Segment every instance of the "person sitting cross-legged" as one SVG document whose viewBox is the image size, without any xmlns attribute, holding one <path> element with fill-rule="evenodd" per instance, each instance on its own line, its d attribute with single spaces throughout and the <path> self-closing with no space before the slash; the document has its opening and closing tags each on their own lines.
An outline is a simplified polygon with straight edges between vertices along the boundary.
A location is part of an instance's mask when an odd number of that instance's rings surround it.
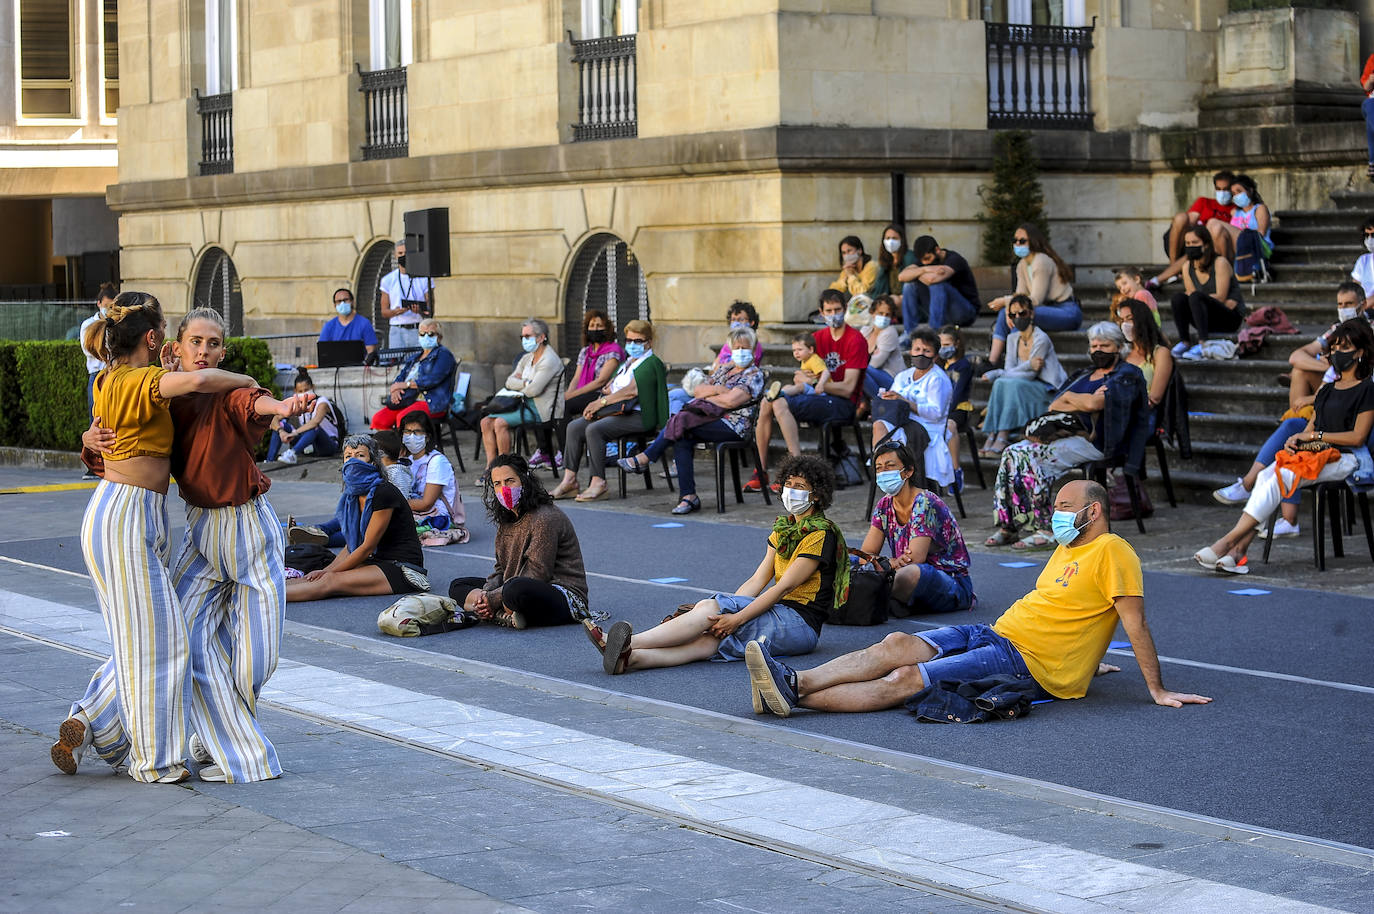
<svg viewBox="0 0 1374 914">
<path fill-rule="evenodd" d="M 732 594 L 718 593 L 649 630 L 635 635 L 629 621 L 617 621 L 605 632 L 589 620 L 584 622 L 590 640 L 602 654 L 604 671 L 612 676 L 634 670 L 681 665 L 702 660 L 729 661 L 742 659 L 746 643 L 764 638 L 779 655 L 806 654 L 815 648 L 823 623 L 836 604 L 843 603 L 848 591 L 849 565 L 845 541 L 837 525 L 823 514 L 833 499 L 834 474 L 827 462 L 815 456 L 789 457 L 778 470 L 784 485 L 781 497 L 786 513 L 777 520 L 767 541 L 767 550 L 755 573 Z"/>
<path fill-rule="evenodd" d="M 1056 496 L 1055 532 L 1059 545 L 1040 574 L 1034 590 L 1013 604 L 995 623 L 951 626 L 915 633 L 893 632 L 871 647 L 842 656 L 811 670 L 796 670 L 773 658 L 768 648 L 754 640 L 745 649 L 755 710 L 786 717 L 797 707 L 838 712 L 874 711 L 900 707 L 925 687 L 945 681 L 970 682 L 1000 675 L 1023 681 L 1035 692 L 1063 699 L 1084 697 L 1119 622 L 1124 627 L 1153 702 L 1172 707 L 1211 702 L 1206 696 L 1170 691 L 1162 682 L 1157 653 L 1145 616 L 1140 561 L 1127 541 L 1109 531 L 1109 494 L 1094 481 L 1072 480 Z"/>
</svg>

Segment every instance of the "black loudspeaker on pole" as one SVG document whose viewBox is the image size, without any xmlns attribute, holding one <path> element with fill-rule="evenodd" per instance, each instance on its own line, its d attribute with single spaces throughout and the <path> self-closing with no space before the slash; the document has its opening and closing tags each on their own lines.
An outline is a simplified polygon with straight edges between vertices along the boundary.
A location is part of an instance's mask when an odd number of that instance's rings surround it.
<svg viewBox="0 0 1374 914">
<path fill-rule="evenodd" d="M 404 232 L 406 245 L 406 270 L 409 275 L 419 277 L 450 277 L 449 209 L 441 207 L 403 213 Z"/>
</svg>

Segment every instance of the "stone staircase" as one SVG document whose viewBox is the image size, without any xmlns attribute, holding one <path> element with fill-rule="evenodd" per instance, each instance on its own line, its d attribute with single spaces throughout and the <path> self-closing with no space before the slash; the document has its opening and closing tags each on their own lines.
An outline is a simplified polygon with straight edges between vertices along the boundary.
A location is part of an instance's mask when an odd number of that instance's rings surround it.
<svg viewBox="0 0 1374 914">
<path fill-rule="evenodd" d="M 1280 306 L 1300 332 L 1290 336 L 1270 335 L 1257 355 L 1230 361 L 1179 362 L 1189 390 L 1192 458 L 1186 462 L 1169 452 L 1170 471 L 1179 497 L 1196 501 L 1210 500 L 1210 490 L 1229 483 L 1247 468 L 1287 407 L 1287 388 L 1278 383 L 1278 376 L 1288 371 L 1288 355 L 1328 328 L 1335 318 L 1335 286 L 1345 279 L 1363 249 L 1359 227 L 1368 214 L 1374 213 L 1374 193 L 1334 193 L 1332 209 L 1281 211 L 1275 214 L 1273 272 L 1277 280 L 1266 284 L 1243 284 L 1242 291 L 1252 309 L 1270 304 Z M 772 324 L 764 326 L 765 366 L 775 369 L 774 377 L 789 375 L 794 365 L 787 340 L 799 330 L 815 329 L 805 324 Z M 1076 284 L 1084 310 L 1084 328 L 1109 316 L 1110 286 L 1089 282 Z M 1088 364 L 1086 336 L 1079 332 L 1051 334 L 1062 363 L 1070 373 Z M 969 353 L 987 352 L 992 324 L 986 311 L 964 333 Z M 1175 282 L 1157 293 L 1167 334 L 1174 335 L 1168 298 L 1183 285 Z M 985 403 L 990 385 L 975 380 L 972 397 L 979 408 Z M 1147 473 L 1157 482 L 1154 454 L 1147 457 Z M 1080 268 L 1080 275 L 1103 276 L 1107 271 Z M 993 297 L 1005 290 L 987 289 L 984 296 Z M 961 454 L 965 467 L 972 465 L 968 453 Z"/>
</svg>

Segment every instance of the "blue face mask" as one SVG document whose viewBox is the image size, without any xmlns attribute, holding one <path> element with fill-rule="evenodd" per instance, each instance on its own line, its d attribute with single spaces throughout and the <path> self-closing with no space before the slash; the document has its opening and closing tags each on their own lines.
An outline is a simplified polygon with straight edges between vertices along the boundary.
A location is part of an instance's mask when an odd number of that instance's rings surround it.
<svg viewBox="0 0 1374 914">
<path fill-rule="evenodd" d="M 731 359 L 734 364 L 741 368 L 746 368 L 753 364 L 753 352 L 748 349 L 731 349 Z"/>
<path fill-rule="evenodd" d="M 438 345 L 438 340 L 437 335 L 431 334 L 422 334 L 417 338 L 422 349 L 427 351 L 432 350 Z"/>
<path fill-rule="evenodd" d="M 1234 195 L 1233 201 L 1236 206 L 1243 209 L 1249 206 L 1251 202 L 1251 199 L 1247 193 L 1243 192 Z"/>
<path fill-rule="evenodd" d="M 645 351 L 645 343 L 638 341 L 630 341 L 625 344 L 625 349 L 627 354 L 630 358 L 635 359 L 642 357 Z"/>
<path fill-rule="evenodd" d="M 732 321 L 730 324 L 730 330 L 752 329 L 747 321 Z"/>
<path fill-rule="evenodd" d="M 888 495 L 894 495 L 902 488 L 905 483 L 900 471 L 896 470 L 878 472 L 875 477 L 878 488 Z"/>
<path fill-rule="evenodd" d="M 891 318 L 886 315 L 878 315 L 873 317 L 873 324 L 876 329 L 886 329 L 891 323 Z"/>
<path fill-rule="evenodd" d="M 1232 193 L 1228 190 L 1217 190 L 1215 193 L 1215 198 L 1218 204 L 1223 205 L 1221 206 L 1229 205 L 1232 199 Z"/>
<path fill-rule="evenodd" d="M 340 301 L 335 303 L 336 312 L 341 316 L 346 316 L 352 311 L 353 306 L 351 301 Z"/>
<path fill-rule="evenodd" d="M 1026 258 L 1030 253 L 1029 245 L 1015 245 L 1014 243 L 1013 248 L 1014 255 L 1019 258 Z"/>
<path fill-rule="evenodd" d="M 1075 525 L 1076 518 L 1082 509 L 1078 512 L 1062 511 L 1055 511 L 1052 516 L 1052 529 L 1053 535 L 1057 542 L 1064 546 L 1068 546 L 1077 539 L 1082 529 Z M 1086 527 L 1087 523 L 1081 526 Z"/>
<path fill-rule="evenodd" d="M 522 348 L 527 353 L 531 353 L 538 347 L 538 340 L 534 337 L 526 337 L 522 336 L 521 339 Z"/>
</svg>

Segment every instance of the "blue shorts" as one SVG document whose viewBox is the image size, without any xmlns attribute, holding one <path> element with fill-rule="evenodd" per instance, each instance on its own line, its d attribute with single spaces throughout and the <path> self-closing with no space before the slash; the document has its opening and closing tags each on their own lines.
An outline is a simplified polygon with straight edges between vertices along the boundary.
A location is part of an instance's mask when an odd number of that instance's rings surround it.
<svg viewBox="0 0 1374 914">
<path fill-rule="evenodd" d="M 966 574 L 955 576 L 927 564 L 921 564 L 919 578 L 908 601 L 908 606 L 915 612 L 937 613 L 970 610 L 973 605 L 973 591 L 970 577 Z"/>
<path fill-rule="evenodd" d="M 984 623 L 950 626 L 914 633 L 938 651 L 935 659 L 917 664 L 924 684 L 929 685 L 942 681 L 972 682 L 994 676 L 1009 676 L 1034 682 L 1019 651 L 1009 640 L 996 633 L 991 626 Z M 1045 693 L 1038 698 L 1052 697 Z"/>
<path fill-rule="evenodd" d="M 763 642 L 772 656 L 789 656 L 811 653 L 818 642 L 819 634 L 793 609 L 783 604 L 777 604 L 766 612 L 744 624 L 731 635 L 722 640 L 716 653 L 710 660 L 719 662 L 743 660 L 747 642 L 754 640 Z M 718 603 L 722 613 L 736 613 L 749 605 L 753 598 L 730 594 L 717 593 L 710 597 Z"/>
<path fill-rule="evenodd" d="M 847 422 L 855 418 L 856 404 L 849 399 L 831 395 L 810 393 L 789 396 L 785 397 L 789 408 L 795 419 L 818 425 L 831 422 Z"/>
</svg>

